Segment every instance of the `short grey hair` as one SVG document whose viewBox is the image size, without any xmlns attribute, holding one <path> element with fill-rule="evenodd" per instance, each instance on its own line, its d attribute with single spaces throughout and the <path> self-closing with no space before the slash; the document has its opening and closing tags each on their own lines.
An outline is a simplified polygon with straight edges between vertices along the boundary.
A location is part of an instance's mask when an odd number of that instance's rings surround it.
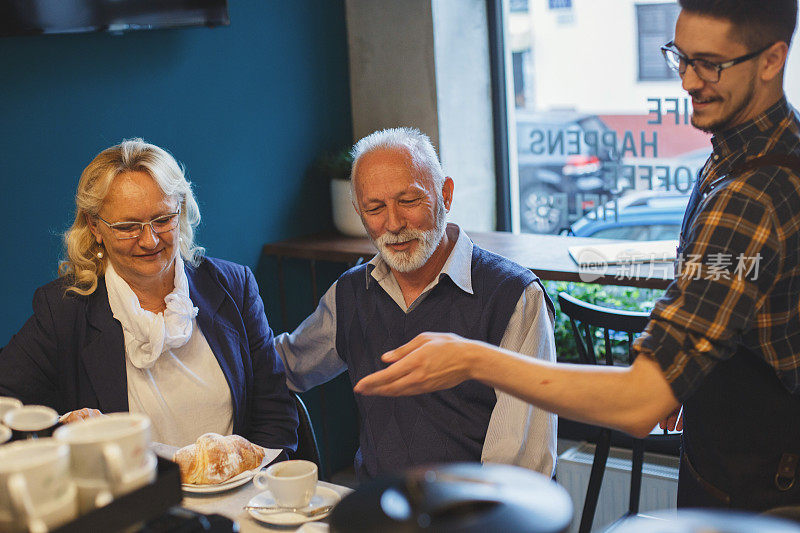
<svg viewBox="0 0 800 533">
<path fill-rule="evenodd" d="M 417 175 L 429 178 L 433 183 L 437 194 L 441 194 L 445 179 L 444 173 L 435 149 L 432 144 L 429 137 L 416 128 L 406 127 L 399 127 L 376 131 L 358 141 L 350 152 L 353 160 L 350 177 L 351 183 L 351 196 L 355 205 L 355 190 L 354 179 L 360 158 L 369 153 L 381 150 L 401 150 L 407 152 L 411 158 L 412 169 Z"/>
</svg>

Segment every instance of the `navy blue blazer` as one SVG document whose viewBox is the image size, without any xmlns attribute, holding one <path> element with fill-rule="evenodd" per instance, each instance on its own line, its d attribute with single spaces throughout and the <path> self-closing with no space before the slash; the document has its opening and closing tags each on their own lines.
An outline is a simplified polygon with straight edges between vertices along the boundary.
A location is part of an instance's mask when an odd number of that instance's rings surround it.
<svg viewBox="0 0 800 533">
<path fill-rule="evenodd" d="M 88 297 L 65 292 L 65 280 L 58 279 L 36 290 L 33 301 L 33 315 L 0 353 L 0 395 L 17 397 L 26 404 L 47 405 L 62 413 L 86 407 L 98 409 L 104 413 L 128 411 L 127 388 L 123 329 L 111 312 L 104 278 L 100 278 L 97 289 Z M 234 417 L 233 432 L 265 447 L 296 450 L 298 417 L 274 348 L 272 332 L 268 325 L 255 278 L 248 267 L 213 258 L 204 258 L 197 268 L 186 266 L 190 298 L 199 310 L 196 320 L 223 372 L 230 388 Z"/>
</svg>

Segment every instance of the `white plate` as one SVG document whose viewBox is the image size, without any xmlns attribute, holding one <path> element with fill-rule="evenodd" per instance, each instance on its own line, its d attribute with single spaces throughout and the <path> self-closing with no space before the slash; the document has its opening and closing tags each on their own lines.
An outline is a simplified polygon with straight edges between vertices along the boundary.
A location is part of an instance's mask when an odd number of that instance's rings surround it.
<svg viewBox="0 0 800 533">
<path fill-rule="evenodd" d="M 273 460 L 280 454 L 282 450 L 276 449 L 265 449 L 265 455 L 260 465 L 252 470 L 245 471 L 219 484 L 190 484 L 182 483 L 182 491 L 189 493 L 193 493 L 208 494 L 226 491 L 243 485 L 249 482 L 255 475 L 259 471 Z"/>
<path fill-rule="evenodd" d="M 250 510 L 249 513 L 255 519 L 270 525 L 278 525 L 293 526 L 302 524 L 308 522 L 322 519 L 328 516 L 330 512 L 310 517 L 295 513 L 290 511 L 284 512 L 278 512 L 270 511 L 263 513 L 257 510 Z M 321 506 L 334 505 L 341 500 L 341 496 L 335 491 L 324 486 L 318 485 L 309 505 L 303 510 L 310 511 Z M 277 504 L 270 491 L 268 490 L 257 495 L 250 500 L 247 505 L 260 506 L 275 506 Z"/>
<path fill-rule="evenodd" d="M 227 481 L 219 484 L 204 484 L 200 485 L 194 484 L 182 484 L 182 490 L 187 493 L 208 494 L 218 493 L 242 486 L 250 481 L 254 476 L 256 471 L 247 471 Z"/>
</svg>

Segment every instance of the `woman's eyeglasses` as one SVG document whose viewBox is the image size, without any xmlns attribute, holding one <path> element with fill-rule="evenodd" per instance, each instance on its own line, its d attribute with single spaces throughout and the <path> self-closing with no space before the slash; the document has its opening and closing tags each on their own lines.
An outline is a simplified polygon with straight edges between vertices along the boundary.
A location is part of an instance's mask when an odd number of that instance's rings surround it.
<svg viewBox="0 0 800 533">
<path fill-rule="evenodd" d="M 172 230 L 178 227 L 180 211 L 174 213 L 163 215 L 146 222 L 123 221 L 123 222 L 110 223 L 98 215 L 96 217 L 109 227 L 116 238 L 121 240 L 138 238 L 144 230 L 144 226 L 149 226 L 151 230 L 154 234 L 161 234 Z"/>
</svg>

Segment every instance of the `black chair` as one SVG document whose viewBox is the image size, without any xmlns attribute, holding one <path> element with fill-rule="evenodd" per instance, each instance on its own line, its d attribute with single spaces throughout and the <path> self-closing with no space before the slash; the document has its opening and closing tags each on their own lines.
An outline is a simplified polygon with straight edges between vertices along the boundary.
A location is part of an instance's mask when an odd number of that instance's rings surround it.
<svg viewBox="0 0 800 533">
<path fill-rule="evenodd" d="M 618 364 L 632 364 L 634 356 L 632 345 L 635 336 L 643 331 L 648 321 L 649 313 L 611 309 L 587 303 L 562 292 L 558 296 L 560 309 L 570 320 L 579 358 L 582 364 L 599 365 L 597 364 L 614 365 L 613 346 L 623 344 L 627 348 L 622 354 L 622 360 Z M 578 533 L 588 533 L 591 529 L 594 518 L 612 439 L 612 429 L 600 428 Z M 632 439 L 632 458 L 631 481 L 628 511 L 622 518 L 638 514 L 639 509 L 645 441 L 641 439 Z M 595 348 L 601 341 L 594 335 L 601 330 L 604 354 L 601 361 Z M 678 437 L 674 434 L 672 440 Z"/>
<path fill-rule="evenodd" d="M 303 401 L 297 393 L 291 391 L 291 394 L 294 399 L 298 414 L 299 419 L 298 434 L 298 446 L 295 452 L 290 454 L 290 459 L 302 459 L 314 462 L 318 467 L 318 471 L 320 479 L 324 479 L 322 466 L 320 460 L 320 454 L 311 420 L 307 409 Z"/>
</svg>

